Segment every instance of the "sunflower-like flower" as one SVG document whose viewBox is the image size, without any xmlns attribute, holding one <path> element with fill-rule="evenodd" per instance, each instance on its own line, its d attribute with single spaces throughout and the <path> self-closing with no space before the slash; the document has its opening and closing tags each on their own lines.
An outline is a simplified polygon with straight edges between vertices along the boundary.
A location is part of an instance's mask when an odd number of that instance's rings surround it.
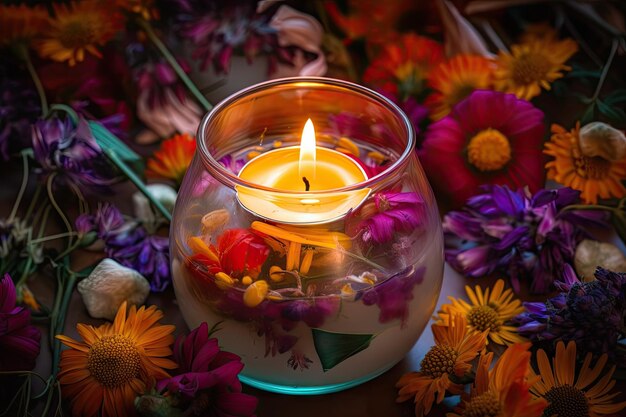
<svg viewBox="0 0 626 417">
<path fill-rule="evenodd" d="M 511 289 L 504 290 L 504 281 L 499 278 L 492 289 L 488 288 L 484 291 L 477 285 L 473 291 L 467 284 L 465 290 L 471 304 L 462 299 L 457 299 L 453 297 L 448 297 L 452 304 L 443 304 L 437 316 L 437 324 L 447 326 L 455 315 L 461 314 L 466 318 L 469 330 L 473 332 L 481 332 L 488 331 L 488 339 L 497 344 L 508 345 L 527 340 L 516 333 L 516 327 L 505 323 L 524 311 L 521 301 L 515 298 Z"/>
<path fill-rule="evenodd" d="M 453 106 L 465 98 L 473 91 L 479 89 L 487 89 L 491 87 L 494 68 L 493 62 L 485 57 L 473 55 L 458 55 L 440 64 L 428 75 L 428 86 L 435 91 L 426 99 L 425 104 L 429 107 L 432 120 L 438 120 L 447 115 Z"/>
<path fill-rule="evenodd" d="M 187 169 L 194 155 L 196 148 L 196 142 L 195 138 L 188 134 L 177 134 L 161 143 L 160 149 L 154 152 L 153 156 L 148 160 L 146 174 L 149 177 L 165 178 L 175 181 L 177 185 L 180 185 Z"/>
<path fill-rule="evenodd" d="M 71 67 L 84 60 L 87 52 L 99 58 L 103 57 L 98 47 L 107 44 L 121 27 L 120 16 L 112 11 L 107 2 L 85 1 L 69 6 L 62 4 L 55 4 L 55 18 L 51 20 L 49 29 L 43 34 L 42 39 L 36 46 L 41 57 L 60 62 L 68 62 Z"/>
<path fill-rule="evenodd" d="M 612 415 L 618 413 L 626 407 L 626 402 L 614 403 L 610 400 L 620 393 L 609 393 L 615 384 L 612 378 L 615 369 L 615 365 L 607 372 L 602 372 L 607 362 L 607 355 L 603 354 L 591 368 L 592 352 L 587 354 L 581 367 L 576 373 L 576 343 L 572 341 L 566 345 L 560 340 L 556 347 L 556 353 L 552 361 L 552 367 L 544 350 L 540 349 L 537 353 L 538 377 L 539 381 L 530 389 L 535 396 L 546 399 L 549 404 L 543 414 L 547 416 L 587 416 Z"/>
<path fill-rule="evenodd" d="M 530 343 L 511 345 L 502 355 L 496 363 L 491 371 L 489 370 L 493 357 L 493 352 L 480 357 L 476 373 L 476 378 L 469 395 L 463 394 L 462 401 L 453 413 L 446 414 L 450 417 L 468 417 L 479 416 L 502 417 L 540 417 L 548 402 L 542 399 L 534 398 L 529 391 L 539 378 L 528 378 L 529 371 L 531 373 L 530 362 L 531 354 L 528 350 Z"/>
<path fill-rule="evenodd" d="M 412 95 L 418 95 L 423 91 L 428 73 L 444 59 L 443 49 L 440 44 L 428 38 L 409 33 L 402 36 L 397 43 L 388 44 L 372 62 L 363 75 L 363 80 L 371 85 L 391 94 L 398 95 L 402 101 Z"/>
<path fill-rule="evenodd" d="M 18 43 L 28 44 L 35 38 L 41 34 L 49 25 L 49 16 L 44 7 L 39 6 L 31 7 L 22 4 L 20 5 L 0 5 L 0 46 L 9 46 Z"/>
<path fill-rule="evenodd" d="M 552 179 L 563 185 L 581 191 L 581 198 L 585 203 L 596 204 L 598 199 L 614 197 L 619 198 L 626 196 L 626 189 L 622 182 L 626 177 L 626 159 L 612 161 L 599 156 L 587 156 L 582 152 L 580 144 L 580 122 L 570 131 L 559 125 L 553 124 L 551 128 L 552 137 L 545 145 L 544 153 L 555 158 L 546 164 L 548 179 Z"/>
<path fill-rule="evenodd" d="M 526 43 L 516 44 L 511 47 L 511 53 L 500 51 L 496 61 L 497 67 L 494 82 L 496 90 L 515 94 L 517 97 L 528 100 L 540 94 L 542 88 L 546 90 L 550 90 L 550 83 L 564 76 L 563 72 L 572 69 L 564 63 L 577 52 L 578 46 L 576 42 L 570 39 L 548 41 L 548 40 L 534 39 Z"/>
<path fill-rule="evenodd" d="M 176 363 L 166 357 L 172 355 L 171 345 L 174 341 L 172 334 L 175 326 L 156 324 L 164 315 L 154 306 L 137 308 L 133 305 L 127 313 L 127 306 L 125 301 L 120 307 L 113 323 L 106 323 L 97 328 L 79 323 L 76 328 L 83 341 L 78 341 L 63 335 L 56 336 L 62 343 L 71 348 L 62 352 L 59 375 L 63 396 L 71 400 L 72 414 L 79 416 L 123 417 L 135 415 L 133 402 L 136 396 L 144 393 L 147 383 L 153 378 L 157 380 L 168 378 L 169 374 L 164 369 L 176 369 Z"/>
<path fill-rule="evenodd" d="M 468 333 L 466 320 L 460 313 L 452 319 L 454 325 L 448 326 L 433 325 L 432 328 L 435 344 L 426 354 L 420 365 L 420 371 L 406 374 L 400 378 L 396 385 L 399 390 L 397 402 L 403 402 L 414 397 L 416 417 L 421 417 L 430 411 L 434 401 L 441 404 L 447 391 L 454 394 L 461 394 L 464 386 L 450 379 L 463 377 L 472 367 L 471 362 L 485 348 L 487 332 L 479 333 Z"/>
</svg>

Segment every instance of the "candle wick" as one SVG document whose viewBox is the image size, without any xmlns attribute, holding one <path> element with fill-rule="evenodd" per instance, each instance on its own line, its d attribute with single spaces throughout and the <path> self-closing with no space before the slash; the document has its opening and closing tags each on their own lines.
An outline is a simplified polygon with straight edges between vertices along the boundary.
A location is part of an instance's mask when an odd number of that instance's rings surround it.
<svg viewBox="0 0 626 417">
<path fill-rule="evenodd" d="M 302 177 L 302 179 L 305 185 L 305 191 L 309 191 L 310 189 L 310 184 L 307 178 L 306 177 Z"/>
</svg>

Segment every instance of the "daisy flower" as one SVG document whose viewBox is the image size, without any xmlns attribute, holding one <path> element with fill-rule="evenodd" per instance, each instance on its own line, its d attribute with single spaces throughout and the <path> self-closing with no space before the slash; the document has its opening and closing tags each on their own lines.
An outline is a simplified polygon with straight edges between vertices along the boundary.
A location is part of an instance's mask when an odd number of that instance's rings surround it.
<svg viewBox="0 0 626 417">
<path fill-rule="evenodd" d="M 580 124 L 578 121 L 576 125 L 570 132 L 556 123 L 551 126 L 552 137 L 545 145 L 544 153 L 555 158 L 546 164 L 548 178 L 568 187 L 581 191 L 581 198 L 585 203 L 596 204 L 599 197 L 603 199 L 612 197 L 621 198 L 626 196 L 626 189 L 622 182 L 626 177 L 626 159 L 611 161 L 599 156 L 585 156 L 581 150 L 580 141 Z"/>
<path fill-rule="evenodd" d="M 86 1 L 69 6 L 62 4 L 54 4 L 55 18 L 51 20 L 49 29 L 43 34 L 42 39 L 36 46 L 38 52 L 42 58 L 48 58 L 60 62 L 68 62 L 71 67 L 84 60 L 87 52 L 99 58 L 103 57 L 98 48 L 110 41 L 121 26 L 121 21 L 118 15 L 110 10 L 106 2 Z"/>
<path fill-rule="evenodd" d="M 453 318 L 454 326 L 432 326 L 435 344 L 426 354 L 420 365 L 421 371 L 406 374 L 400 378 L 396 385 L 399 390 L 397 402 L 403 402 L 414 397 L 416 417 L 421 417 L 425 414 L 429 413 L 435 400 L 437 404 L 442 402 L 447 391 L 459 395 L 463 390 L 463 385 L 454 382 L 449 378 L 462 377 L 472 368 L 471 363 L 485 346 L 487 333 L 468 333 L 466 319 L 460 314 Z"/>
<path fill-rule="evenodd" d="M 428 38 L 409 33 L 402 36 L 397 43 L 388 44 L 372 62 L 363 75 L 363 81 L 390 94 L 398 95 L 403 100 L 412 95 L 417 95 L 423 91 L 427 77 L 430 71 L 444 59 L 443 49 L 440 44 Z"/>
<path fill-rule="evenodd" d="M 484 90 L 478 90 L 456 105 L 448 116 L 430 125 L 420 152 L 420 160 L 435 190 L 439 192 L 440 197 L 448 197 L 453 206 L 459 206 L 468 199 L 478 193 L 481 184 L 494 184 L 507 185 L 515 189 L 527 186 L 534 192 L 544 185 L 544 173 L 541 150 L 544 135 L 543 112 L 528 102 L 517 98 L 513 95 Z"/>
<path fill-rule="evenodd" d="M 583 363 L 576 373 L 576 343 L 572 341 L 566 345 L 560 340 L 556 347 L 556 353 L 552 361 L 552 366 L 544 350 L 538 350 L 537 355 L 538 375 L 536 376 L 539 380 L 530 390 L 536 396 L 546 399 L 549 404 L 543 415 L 550 416 L 556 415 L 563 416 L 588 416 L 593 417 L 618 413 L 626 407 L 626 402 L 614 403 L 610 400 L 620 393 L 609 393 L 615 384 L 612 378 L 616 366 L 611 367 L 608 372 L 603 372 L 607 361 L 607 355 L 603 354 L 591 368 L 592 352 L 586 355 Z"/>
<path fill-rule="evenodd" d="M 63 335 L 56 336 L 62 343 L 71 348 L 62 352 L 59 375 L 63 396 L 71 401 L 72 415 L 87 416 L 118 417 L 134 415 L 134 400 L 137 395 L 144 393 L 147 383 L 153 378 L 158 380 L 170 377 L 164 369 L 174 369 L 178 365 L 168 358 L 172 353 L 171 346 L 174 341 L 172 334 L 175 326 L 156 324 L 164 315 L 154 306 L 137 308 L 133 305 L 127 313 L 127 306 L 125 301 L 120 307 L 113 323 L 107 323 L 95 328 L 91 325 L 77 324 L 77 330 L 83 341 L 78 341 Z"/>
<path fill-rule="evenodd" d="M 0 5 L 0 45 L 11 45 L 22 42 L 27 44 L 33 39 L 40 35 L 49 25 L 49 15 L 45 8 L 40 6 L 30 7 L 22 4 L 20 5 Z"/>
<path fill-rule="evenodd" d="M 448 297 L 452 304 L 443 304 L 437 316 L 437 325 L 449 326 L 451 317 L 461 313 L 467 320 L 468 329 L 473 332 L 481 332 L 488 331 L 488 339 L 500 345 L 510 344 L 525 341 L 525 339 L 516 333 L 516 328 L 505 323 L 525 311 L 520 300 L 514 299 L 514 295 L 511 289 L 504 290 L 504 281 L 499 279 L 492 289 L 487 288 L 484 292 L 477 284 L 474 291 L 468 286 L 464 287 L 471 304 L 462 299 L 457 299 L 453 297 Z"/>
<path fill-rule="evenodd" d="M 542 88 L 546 90 L 550 90 L 550 83 L 564 76 L 562 71 L 570 71 L 570 67 L 563 64 L 578 51 L 578 46 L 575 41 L 568 39 L 551 41 L 536 39 L 526 43 L 516 44 L 511 47 L 511 54 L 501 50 L 497 58 L 494 83 L 496 90 L 514 94 L 520 98 L 528 100 L 540 94 Z"/>
<path fill-rule="evenodd" d="M 547 404 L 546 400 L 534 398 L 529 391 L 538 378 L 528 379 L 527 377 L 530 370 L 530 362 L 531 354 L 528 350 L 530 343 L 511 345 L 502 355 L 490 371 L 493 353 L 481 356 L 477 368 L 475 381 L 469 394 L 462 394 L 462 401 L 453 413 L 446 414 L 448 417 L 477 416 L 504 417 L 540 417 Z"/>
<path fill-rule="evenodd" d="M 175 181 L 177 185 L 180 185 L 194 155 L 196 148 L 196 139 L 190 135 L 186 134 L 177 134 L 170 138 L 163 141 L 160 147 L 147 162 L 146 177 L 166 178 Z"/>
<path fill-rule="evenodd" d="M 494 68 L 493 62 L 485 57 L 474 55 L 458 55 L 440 64 L 428 75 L 428 86 L 435 91 L 426 99 L 425 104 L 429 107 L 432 120 L 438 120 L 447 115 L 455 104 L 467 97 L 473 91 L 479 89 L 487 89 L 491 87 Z"/>
</svg>

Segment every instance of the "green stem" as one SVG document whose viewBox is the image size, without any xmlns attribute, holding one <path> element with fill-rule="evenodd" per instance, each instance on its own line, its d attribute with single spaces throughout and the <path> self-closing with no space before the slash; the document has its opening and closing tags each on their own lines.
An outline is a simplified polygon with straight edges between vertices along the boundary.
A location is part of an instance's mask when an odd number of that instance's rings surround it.
<svg viewBox="0 0 626 417">
<path fill-rule="evenodd" d="M 563 208 L 563 211 L 581 210 L 592 211 L 601 210 L 613 212 L 617 210 L 616 208 L 608 206 L 598 205 L 593 205 L 573 204 L 575 205 L 570 205 Z"/>
<path fill-rule="evenodd" d="M 33 65 L 26 44 L 21 44 L 18 48 L 19 54 L 24 61 L 26 65 L 28 71 L 32 79 L 40 99 L 41 109 L 44 116 L 48 114 L 48 106 L 44 88 L 38 75 Z"/>
<path fill-rule="evenodd" d="M 151 42 L 153 43 L 182 81 L 190 92 L 208 113 L 213 107 L 190 79 L 166 46 L 156 34 L 148 21 L 138 18 L 137 23 L 146 33 Z"/>
<path fill-rule="evenodd" d="M 56 315 L 57 322 L 53 329 L 55 334 L 58 334 L 63 332 L 65 325 L 65 321 L 69 305 L 74 288 L 77 281 L 77 275 L 72 271 L 70 271 L 68 281 L 65 285 L 63 296 L 58 314 Z M 56 338 L 54 339 L 53 352 L 52 377 L 56 378 L 60 358 L 61 342 Z"/>
<path fill-rule="evenodd" d="M 109 149 L 104 151 L 111 160 L 127 177 L 148 199 L 167 220 L 171 222 L 172 217 L 168 210 L 164 207 L 160 201 L 156 199 L 146 187 L 142 180 L 135 173 L 117 154 L 115 151 Z"/>
<path fill-rule="evenodd" d="M 34 194 L 28 207 L 25 216 L 24 214 L 24 219 L 28 219 L 32 213 L 35 207 L 41 193 L 42 189 L 42 188 L 41 184 L 38 184 L 35 190 Z"/>
<path fill-rule="evenodd" d="M 69 221 L 56 201 L 53 193 L 52 186 L 56 173 L 54 173 L 48 178 L 47 185 L 47 190 L 49 199 L 52 205 L 55 209 L 62 220 L 66 227 L 68 232 L 71 233 L 73 229 Z M 68 245 L 71 246 L 73 240 L 71 235 L 68 240 L 69 241 Z"/>
<path fill-rule="evenodd" d="M 78 234 L 79 233 L 73 231 L 71 232 L 66 232 L 47 236 L 35 239 L 30 241 L 30 243 L 40 243 L 48 241 L 66 237 L 73 236 L 77 236 Z"/>
<path fill-rule="evenodd" d="M 9 222 L 13 220 L 15 217 L 23 196 L 28 183 L 29 172 L 28 165 L 28 157 L 26 153 L 22 152 L 23 169 L 23 173 L 22 182 L 11 212 L 9 218 Z"/>
<path fill-rule="evenodd" d="M 615 55 L 618 48 L 618 43 L 619 45 L 618 39 L 614 38 L 612 42 L 611 49 L 608 59 L 604 66 L 597 86 L 591 101 L 597 100 L 600 94 L 602 88 Z"/>
</svg>

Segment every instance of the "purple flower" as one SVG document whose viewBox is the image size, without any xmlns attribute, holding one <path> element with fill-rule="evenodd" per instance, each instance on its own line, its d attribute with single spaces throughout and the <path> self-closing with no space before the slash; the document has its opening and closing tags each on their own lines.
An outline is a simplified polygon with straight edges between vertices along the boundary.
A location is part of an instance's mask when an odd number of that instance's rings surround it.
<svg viewBox="0 0 626 417">
<path fill-rule="evenodd" d="M 241 49 L 249 62 L 261 52 L 270 52 L 277 47 L 276 30 L 269 25 L 270 13 L 256 13 L 256 1 L 232 2 L 208 0 L 173 0 L 175 19 L 178 25 L 178 32 L 180 36 L 191 41 L 195 48 L 192 57 L 201 61 L 200 68 L 204 70 L 212 63 L 216 73 L 228 73 L 230 65 L 230 59 L 234 50 Z"/>
<path fill-rule="evenodd" d="M 107 191 L 108 187 L 114 180 L 111 167 L 96 141 L 86 120 L 80 116 L 76 125 L 68 118 L 64 120 L 55 117 L 47 120 L 39 120 L 33 125 L 32 142 L 35 158 L 41 166 L 41 170 L 48 175 L 53 174 L 67 183 L 75 185 L 82 189 L 94 191 Z"/>
<path fill-rule="evenodd" d="M 39 101 L 35 91 L 19 82 L 8 78 L 3 77 L 0 81 L 0 157 L 5 160 L 9 160 L 9 154 L 27 147 L 27 143 L 24 139 L 28 137 L 31 125 L 37 118 L 41 111 Z"/>
<path fill-rule="evenodd" d="M 572 265 L 576 245 L 587 235 L 581 227 L 592 226 L 606 226 L 606 214 L 600 211 L 593 212 L 564 211 L 565 207 L 578 201 L 579 192 L 566 188 L 555 190 L 541 190 L 532 196 L 527 190 L 512 191 L 507 186 L 484 186 L 485 192 L 469 199 L 462 211 L 454 211 L 445 216 L 443 223 L 446 242 L 445 258 L 453 268 L 467 276 L 477 277 L 497 272 L 506 274 L 510 277 L 513 288 L 519 292 L 521 280 L 530 280 L 530 288 L 533 293 L 545 293 L 551 290 L 555 281 L 562 279 L 566 265 Z"/>
<path fill-rule="evenodd" d="M 389 92 L 382 90 L 378 90 L 378 92 L 396 104 L 405 112 L 414 128 L 416 133 L 416 134 L 421 132 L 420 125 L 428 116 L 429 112 L 427 107 L 417 102 L 413 97 L 409 97 L 403 101 L 395 95 Z"/>
<path fill-rule="evenodd" d="M 582 357 L 589 351 L 595 354 L 608 353 L 611 357 L 615 352 L 618 340 L 623 335 L 624 315 L 626 311 L 626 274 L 612 272 L 599 267 L 595 274 L 597 280 L 583 283 L 579 281 L 572 268 L 568 266 L 563 282 L 558 285 L 563 292 L 544 302 L 523 303 L 527 311 L 516 317 L 514 321 L 518 326 L 518 333 L 543 346 L 550 351 L 554 351 L 556 341 L 561 340 L 566 343 L 572 340 L 576 342 L 578 354 Z"/>
<path fill-rule="evenodd" d="M 179 396 L 181 401 L 179 405 L 186 409 L 185 415 L 204 415 L 228 417 L 233 416 L 253 416 L 258 402 L 256 397 L 242 393 L 242 386 L 238 379 L 238 375 L 244 366 L 239 356 L 219 349 L 218 342 L 216 338 L 209 338 L 208 327 L 206 323 L 202 323 L 199 327 L 190 332 L 187 336 L 179 336 L 174 347 L 174 357 L 179 366 L 177 375 L 157 382 L 157 389 L 161 391 L 167 389 L 170 394 Z"/>
<path fill-rule="evenodd" d="M 412 266 L 403 271 L 390 277 L 385 281 L 364 292 L 362 300 L 365 305 L 372 305 L 376 304 L 380 309 L 379 320 L 382 324 L 395 319 L 401 320 L 401 326 L 404 327 L 409 313 L 408 302 L 413 299 L 413 289 L 415 285 L 420 284 L 423 280 L 425 272 L 425 268 L 420 268 L 416 270 Z"/>
<path fill-rule="evenodd" d="M 40 348 L 40 341 L 41 335 L 39 330 L 30 324 L 30 311 L 22 307 L 16 306 L 16 290 L 11 278 L 7 273 L 0 282 L 0 371 L 30 370 L 34 368 L 36 359 L 39 354 Z"/>
<path fill-rule="evenodd" d="M 236 160 L 232 155 L 227 155 L 218 160 L 218 162 L 231 172 L 237 176 L 247 161 L 241 158 Z"/>
<path fill-rule="evenodd" d="M 423 213 L 422 209 L 424 201 L 419 194 L 412 192 L 383 192 L 374 194 L 356 213 L 351 214 L 347 220 L 346 233 L 353 237 L 359 236 L 363 243 L 372 242 L 376 244 L 387 243 L 394 237 L 394 233 L 410 233 L 422 223 Z"/>
</svg>

